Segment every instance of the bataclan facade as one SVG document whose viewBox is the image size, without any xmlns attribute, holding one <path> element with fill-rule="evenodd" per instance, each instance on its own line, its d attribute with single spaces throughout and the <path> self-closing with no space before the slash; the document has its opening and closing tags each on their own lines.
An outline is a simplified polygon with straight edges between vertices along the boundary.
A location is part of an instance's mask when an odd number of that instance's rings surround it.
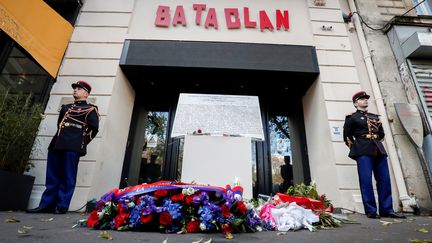
<svg viewBox="0 0 432 243">
<path fill-rule="evenodd" d="M 35 167 L 30 172 L 36 179 L 29 207 L 37 206 L 44 188 L 47 151 L 48 144 L 55 132 L 60 104 L 72 101 L 71 83 L 84 79 L 93 86 L 89 101 L 99 106 L 100 120 L 100 131 L 88 148 L 88 154 L 80 159 L 76 188 L 69 211 L 79 209 L 88 201 L 114 188 L 161 180 L 181 180 L 184 138 L 171 136 L 177 106 L 180 94 L 247 96 L 258 97 L 265 140 L 252 140 L 252 186 L 254 195 L 263 194 L 270 195 L 285 190 L 289 185 L 314 181 L 320 193 L 325 193 L 335 206 L 363 212 L 355 160 L 348 158 L 348 149 L 343 142 L 342 133 L 345 116 L 354 111 L 351 95 L 360 90 L 366 90 L 371 95 L 369 111 L 381 115 L 386 136 L 384 142 L 388 151 L 394 207 L 409 211 L 410 191 L 405 182 L 404 173 L 379 85 L 373 75 L 375 71 L 367 60 L 363 33 L 352 31 L 351 25 L 344 22 L 343 15 L 351 10 L 347 1 L 287 0 L 200 0 L 85 0 L 81 8 L 66 53 L 51 91 L 32 157 Z"/>
</svg>

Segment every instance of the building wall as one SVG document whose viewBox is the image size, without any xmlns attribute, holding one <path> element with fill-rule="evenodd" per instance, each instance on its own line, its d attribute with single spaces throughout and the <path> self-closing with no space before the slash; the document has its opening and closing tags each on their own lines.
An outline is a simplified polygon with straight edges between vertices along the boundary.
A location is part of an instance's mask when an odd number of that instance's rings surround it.
<svg viewBox="0 0 432 243">
<path fill-rule="evenodd" d="M 194 15 L 187 17 L 188 27 L 155 28 L 154 23 L 155 13 L 157 5 L 167 5 L 174 9 L 177 4 L 184 5 L 186 13 L 192 13 L 191 7 L 195 1 L 125 0 L 87 0 L 84 5 L 80 14 L 57 81 L 53 88 L 46 112 L 46 117 L 41 126 L 33 157 L 37 166 L 31 173 L 36 176 L 36 184 L 32 196 L 32 206 L 36 205 L 39 201 L 44 185 L 47 146 L 56 128 L 56 121 L 60 104 L 65 97 L 71 98 L 70 84 L 79 79 L 85 79 L 92 83 L 94 87 L 91 97 L 100 108 L 101 118 L 101 129 L 96 139 L 89 146 L 89 154 L 82 158 L 79 167 L 77 186 L 70 210 L 77 209 L 93 197 L 97 198 L 107 191 L 118 186 L 120 178 L 135 93 L 145 92 L 144 90 L 134 91 L 120 69 L 118 65 L 124 39 L 161 39 L 267 43 L 298 45 L 311 45 L 316 47 L 319 65 L 321 74 L 303 98 L 304 115 L 311 174 L 312 179 L 317 183 L 319 192 L 326 193 L 336 206 L 362 211 L 355 163 L 347 157 L 348 151 L 342 140 L 342 129 L 345 115 L 355 110 L 351 101 L 351 95 L 361 89 L 371 90 L 361 53 L 356 49 L 358 45 L 356 34 L 348 32 L 346 24 L 342 20 L 342 7 L 339 0 L 327 0 L 326 6 L 315 6 L 313 0 L 279 1 L 217 1 L 205 0 L 198 2 L 217 8 L 220 30 L 208 29 L 194 24 Z M 274 15 L 274 9 L 289 9 L 291 26 L 289 31 L 262 31 L 254 29 L 227 30 L 224 23 L 223 7 L 237 7 L 241 9 L 246 6 L 250 8 L 251 14 L 255 14 L 255 21 L 259 10 L 265 9 L 269 15 Z M 323 25 L 327 27 L 332 26 L 331 30 L 322 30 Z M 395 203 L 397 203 L 397 190 L 395 192 Z M 377 110 L 372 103 L 371 110 Z"/>
<path fill-rule="evenodd" d="M 420 159 L 415 148 L 406 133 L 403 129 L 395 111 L 394 103 L 413 103 L 417 99 L 408 98 L 407 94 L 404 89 L 399 72 L 399 67 L 393 53 L 389 39 L 382 31 L 375 31 L 363 26 L 369 50 L 371 54 L 380 88 L 385 104 L 392 132 L 407 188 L 409 193 L 415 194 L 421 207 L 427 208 L 431 208 L 432 204 L 425 180 L 423 171 L 420 164 Z M 358 10 L 368 24 L 375 28 L 379 28 L 385 25 L 393 16 L 402 14 L 412 7 L 411 1 L 405 1 L 401 0 L 395 1 L 382 1 L 356 0 Z M 406 15 L 415 15 L 415 10 L 413 10 Z M 390 41 L 397 41 L 397 37 L 393 36 Z"/>
<path fill-rule="evenodd" d="M 44 188 L 47 152 L 47 148 L 56 130 L 56 125 L 59 109 L 62 103 L 67 103 L 73 101 L 71 83 L 83 79 L 91 83 L 93 87 L 89 101 L 99 106 L 100 120 L 100 130 L 97 136 L 88 146 L 88 154 L 81 158 L 79 167 L 75 192 L 71 203 L 70 210 L 75 210 L 79 208 L 92 198 L 98 198 L 109 189 L 117 187 L 120 179 L 128 132 L 135 94 L 128 81 L 123 75 L 118 65 L 134 2 L 133 0 L 87 0 L 82 8 L 77 21 L 56 82 L 52 89 L 50 98 L 45 112 L 46 118 L 42 121 L 32 157 L 35 167 L 30 173 L 36 177 L 35 183 L 31 197 L 29 207 L 37 206 Z"/>
<path fill-rule="evenodd" d="M 316 181 L 320 192 L 325 192 L 333 201 L 335 205 L 361 212 L 364 210 L 359 189 L 356 162 L 347 156 L 349 151 L 343 141 L 342 133 L 345 116 L 355 110 L 351 98 L 352 94 L 359 90 L 367 90 L 370 94 L 372 90 L 367 73 L 363 56 L 360 50 L 357 33 L 347 31 L 347 27 L 342 18 L 342 12 L 347 13 L 347 4 L 343 1 L 327 1 L 326 6 L 314 6 L 313 1 L 308 1 L 311 14 L 311 23 L 313 27 L 314 44 L 317 48 L 318 60 L 320 68 L 320 75 L 317 81 L 309 90 L 303 99 L 309 157 L 312 178 Z M 393 183 L 394 204 L 397 209 L 398 199 L 397 191 Z M 377 113 L 376 102 L 370 102 L 370 111 Z M 329 20 L 325 14 L 333 10 L 333 18 Z M 321 29 L 323 25 L 333 27 L 331 31 Z"/>
</svg>

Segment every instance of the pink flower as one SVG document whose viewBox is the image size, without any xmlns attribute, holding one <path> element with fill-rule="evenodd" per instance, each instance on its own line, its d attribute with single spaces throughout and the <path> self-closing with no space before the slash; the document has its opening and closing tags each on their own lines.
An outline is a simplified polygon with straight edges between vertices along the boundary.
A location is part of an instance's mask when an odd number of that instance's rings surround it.
<svg viewBox="0 0 432 243">
<path fill-rule="evenodd" d="M 261 209 L 260 214 L 260 218 L 265 221 L 270 222 L 271 225 L 274 226 L 276 225 L 275 221 L 271 213 L 271 210 L 276 207 L 275 206 L 271 204 L 265 204 Z"/>
</svg>

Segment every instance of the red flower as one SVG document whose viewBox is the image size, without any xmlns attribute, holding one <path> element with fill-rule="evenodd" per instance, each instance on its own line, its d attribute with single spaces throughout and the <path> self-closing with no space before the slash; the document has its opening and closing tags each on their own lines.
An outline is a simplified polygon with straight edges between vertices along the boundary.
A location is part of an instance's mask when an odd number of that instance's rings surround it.
<svg viewBox="0 0 432 243">
<path fill-rule="evenodd" d="M 222 214 L 225 218 L 229 218 L 231 214 L 230 209 L 225 205 L 224 204 L 221 208 L 221 212 Z"/>
<path fill-rule="evenodd" d="M 87 220 L 87 226 L 90 227 L 96 227 L 96 226 L 98 223 L 99 217 L 96 210 L 94 210 L 89 216 Z"/>
<path fill-rule="evenodd" d="M 150 214 L 146 215 L 140 215 L 140 219 L 141 223 L 146 224 L 150 222 L 153 218 L 153 214 Z"/>
<path fill-rule="evenodd" d="M 125 213 L 127 213 L 127 209 L 121 206 L 123 205 L 120 203 L 117 205 L 117 209 L 120 214 Z"/>
<path fill-rule="evenodd" d="M 120 213 L 115 217 L 114 222 L 115 228 L 117 229 L 123 225 L 127 223 L 127 218 L 129 217 L 129 213 Z"/>
<path fill-rule="evenodd" d="M 201 134 L 199 133 L 202 133 L 202 131 L 203 130 L 199 129 L 198 128 L 197 133 Z"/>
<path fill-rule="evenodd" d="M 186 228 L 188 233 L 196 233 L 200 231 L 200 221 L 190 221 L 189 223 L 188 221 Z"/>
<path fill-rule="evenodd" d="M 173 219 L 173 218 L 169 212 L 166 211 L 161 213 L 159 219 L 159 223 L 162 225 L 166 225 L 164 226 L 171 224 L 171 223 Z"/>
<path fill-rule="evenodd" d="M 194 203 L 193 199 L 194 195 L 189 195 L 191 196 L 187 196 L 185 200 L 186 204 L 189 205 L 193 204 Z"/>
<path fill-rule="evenodd" d="M 224 224 L 221 229 L 221 232 L 225 234 L 232 233 L 234 231 L 232 227 L 230 225 L 226 224 Z"/>
<path fill-rule="evenodd" d="M 181 194 L 173 195 L 171 198 L 171 200 L 174 202 L 180 202 L 184 200 L 185 199 L 184 194 L 180 193 Z"/>
<path fill-rule="evenodd" d="M 166 190 L 158 190 L 154 192 L 154 196 L 156 200 L 160 198 L 166 197 L 168 195 L 168 191 Z"/>
<path fill-rule="evenodd" d="M 245 214 L 247 210 L 247 208 L 245 204 L 241 201 L 238 201 L 237 203 L 237 207 L 238 211 L 242 214 Z"/>
<path fill-rule="evenodd" d="M 104 205 L 105 204 L 101 199 L 97 204 L 97 209 L 101 209 Z"/>
</svg>

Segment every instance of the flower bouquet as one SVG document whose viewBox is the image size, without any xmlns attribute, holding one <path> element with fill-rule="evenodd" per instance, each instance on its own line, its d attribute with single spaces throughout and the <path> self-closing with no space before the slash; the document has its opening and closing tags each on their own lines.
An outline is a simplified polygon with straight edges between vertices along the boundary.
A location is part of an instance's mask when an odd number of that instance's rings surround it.
<svg viewBox="0 0 432 243">
<path fill-rule="evenodd" d="M 165 233 L 221 232 L 227 234 L 238 232 L 253 232 L 261 230 L 261 221 L 253 205 L 243 202 L 241 196 L 242 188 L 237 186 L 232 188 L 229 185 L 225 188 L 166 181 L 162 181 L 151 184 L 143 184 L 121 190 L 115 189 L 103 195 L 97 204 L 97 209 L 90 214 L 85 225 L 92 228 L 103 229 L 149 231 L 159 231 Z"/>
<path fill-rule="evenodd" d="M 316 228 L 326 229 L 331 228 L 338 227 L 343 223 L 357 223 L 346 219 L 336 217 L 332 214 L 334 210 L 333 206 L 325 194 L 319 195 L 317 191 L 316 184 L 312 182 L 309 186 L 302 183 L 288 188 L 287 193 L 277 193 L 277 195 L 272 198 L 272 201 L 268 202 L 261 207 L 260 216 L 264 224 L 270 225 L 274 229 L 282 231 L 295 230 L 305 227 L 312 231 Z"/>
</svg>

